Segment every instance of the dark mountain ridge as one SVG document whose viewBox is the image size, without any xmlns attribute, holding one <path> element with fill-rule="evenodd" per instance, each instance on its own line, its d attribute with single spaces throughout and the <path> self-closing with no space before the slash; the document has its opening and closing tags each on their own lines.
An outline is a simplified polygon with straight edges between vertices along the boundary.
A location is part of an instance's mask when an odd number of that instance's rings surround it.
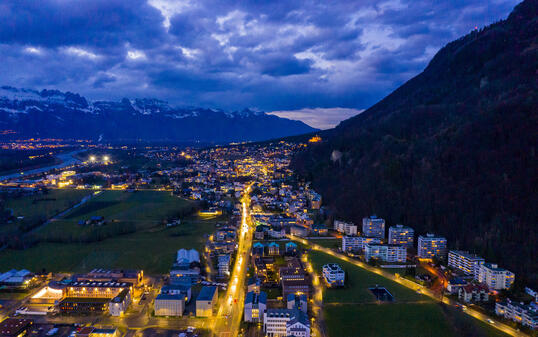
<svg viewBox="0 0 538 337">
<path fill-rule="evenodd" d="M 517 6 L 508 18 L 449 43 L 436 54 L 425 70 L 366 111 L 341 123 L 337 128 L 320 133 L 325 142 L 311 146 L 294 159 L 293 166 L 323 194 L 324 200 L 339 216 L 357 222 L 364 216 L 374 213 L 387 219 L 389 224 L 403 223 L 415 228 L 417 233 L 434 232 L 448 237 L 450 248 L 470 250 L 482 255 L 487 259 L 515 272 L 517 279 L 538 286 L 538 252 L 536 242 L 538 238 L 538 188 L 536 149 L 538 138 L 538 1 L 526 0 Z"/>
<path fill-rule="evenodd" d="M 138 99 L 130 100 L 125 98 L 120 101 L 100 101 L 90 102 L 80 95 L 68 92 L 64 93 L 57 90 L 46 90 L 38 91 L 27 89 L 18 89 L 10 87 L 0 87 L 0 130 L 10 130 L 15 131 L 9 136 L 17 138 L 46 138 L 85 139 L 109 141 L 130 141 L 189 142 L 193 141 L 213 143 L 224 143 L 234 141 L 256 141 L 306 133 L 317 130 L 299 121 L 291 120 L 247 109 L 240 111 L 228 112 L 216 109 L 192 108 L 179 108 L 171 106 L 166 102 L 155 99 Z"/>
</svg>

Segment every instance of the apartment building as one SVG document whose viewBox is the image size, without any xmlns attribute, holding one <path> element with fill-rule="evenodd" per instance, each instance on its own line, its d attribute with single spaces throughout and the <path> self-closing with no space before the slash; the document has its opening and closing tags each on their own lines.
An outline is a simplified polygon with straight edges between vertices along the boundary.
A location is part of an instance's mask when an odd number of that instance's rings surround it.
<svg viewBox="0 0 538 337">
<path fill-rule="evenodd" d="M 414 230 L 410 227 L 405 226 L 401 225 L 398 225 L 389 227 L 388 236 L 388 244 L 403 245 L 409 248 L 413 247 L 414 241 Z"/>
<path fill-rule="evenodd" d="M 534 330 L 538 329 L 538 304 L 535 302 L 531 302 L 531 304 L 527 305 L 513 301 L 508 298 L 506 302 L 497 302 L 495 308 L 496 314 L 505 318 L 516 322 L 529 327 Z"/>
<path fill-rule="evenodd" d="M 374 215 L 363 218 L 362 225 L 362 236 L 369 237 L 385 238 L 385 220 L 378 217 Z"/>
<path fill-rule="evenodd" d="M 447 242 L 446 238 L 432 234 L 429 233 L 424 236 L 418 236 L 418 246 L 417 251 L 419 259 L 420 258 L 430 259 L 435 257 L 443 259 L 446 257 L 447 249 Z"/>
<path fill-rule="evenodd" d="M 473 275 L 474 279 L 478 279 L 480 265 L 484 264 L 485 260 L 481 257 L 474 254 L 472 254 L 467 251 L 450 250 L 448 254 L 448 266 L 460 271 L 467 275 Z"/>
<path fill-rule="evenodd" d="M 369 262 L 371 258 L 376 258 L 382 261 L 387 262 L 395 262 L 402 263 L 406 262 L 407 254 L 407 248 L 401 245 L 383 244 L 367 243 L 365 247 L 365 259 Z"/>
<path fill-rule="evenodd" d="M 343 233 L 350 236 L 357 235 L 358 233 L 358 226 L 353 223 L 350 223 L 338 220 L 334 220 L 334 230 L 338 232 Z"/>
<path fill-rule="evenodd" d="M 347 252 L 364 252 L 365 246 L 368 243 L 374 243 L 381 244 L 381 240 L 378 238 L 358 236 L 344 236 L 342 239 L 342 251 Z"/>
<path fill-rule="evenodd" d="M 515 279 L 515 274 L 503 268 L 499 268 L 497 264 L 485 263 L 480 265 L 478 275 L 478 282 L 486 284 L 490 289 L 498 290 L 510 288 L 513 283 Z"/>
<path fill-rule="evenodd" d="M 324 278 L 326 282 L 329 287 L 334 287 L 343 286 L 345 278 L 345 272 L 338 264 L 330 263 L 322 266 L 322 273 Z"/>
</svg>

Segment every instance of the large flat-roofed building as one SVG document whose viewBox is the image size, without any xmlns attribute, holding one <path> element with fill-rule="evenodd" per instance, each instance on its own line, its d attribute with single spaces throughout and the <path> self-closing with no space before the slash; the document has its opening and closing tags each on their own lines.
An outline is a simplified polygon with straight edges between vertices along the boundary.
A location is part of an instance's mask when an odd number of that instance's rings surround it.
<svg viewBox="0 0 538 337">
<path fill-rule="evenodd" d="M 345 273 L 343 269 L 337 264 L 333 263 L 329 263 L 322 267 L 322 272 L 324 279 L 329 287 L 336 287 L 343 286 L 345 278 Z"/>
<path fill-rule="evenodd" d="M 497 264 L 485 263 L 479 266 L 478 278 L 478 282 L 486 284 L 490 289 L 499 290 L 505 289 L 509 289 L 512 285 L 515 279 L 515 274 L 503 268 L 499 268 Z"/>
<path fill-rule="evenodd" d="M 263 318 L 267 303 L 267 294 L 262 291 L 259 294 L 254 292 L 248 292 L 245 298 L 244 311 L 244 320 L 247 322 L 263 322 Z"/>
<path fill-rule="evenodd" d="M 4 273 L 0 273 L 0 286 L 7 288 L 14 288 L 12 289 L 18 288 L 23 289 L 27 288 L 34 279 L 34 274 L 29 271 L 25 269 L 19 270 L 13 269 Z"/>
<path fill-rule="evenodd" d="M 143 278 L 143 270 L 113 270 L 97 268 L 85 274 L 75 275 L 73 280 L 77 281 L 110 282 L 125 283 L 129 283 L 136 286 L 142 282 Z"/>
<path fill-rule="evenodd" d="M 389 227 L 388 233 L 388 243 L 390 244 L 403 245 L 409 248 L 413 247 L 414 241 L 414 230 L 410 227 L 405 226 L 401 225 L 398 225 Z"/>
<path fill-rule="evenodd" d="M 380 244 L 381 240 L 378 238 L 358 236 L 344 236 L 342 239 L 342 251 L 347 252 L 364 252 L 365 247 L 367 243 L 375 243 Z"/>
<path fill-rule="evenodd" d="M 351 235 L 349 236 L 357 235 L 358 233 L 358 226 L 353 223 L 350 223 L 338 220 L 334 220 L 334 230 L 338 232 L 343 233 L 346 235 Z"/>
<path fill-rule="evenodd" d="M 217 287 L 213 286 L 204 286 L 201 290 L 196 300 L 196 317 L 209 317 L 213 316 L 213 309 L 217 302 L 218 298 L 218 292 Z"/>
<path fill-rule="evenodd" d="M 367 243 L 365 249 L 365 258 L 368 263 L 372 258 L 375 258 L 385 262 L 395 262 L 402 263 L 406 262 L 407 254 L 407 248 L 401 245 L 385 244 L 381 244 Z"/>
<path fill-rule="evenodd" d="M 434 257 L 443 259 L 446 257 L 447 249 L 447 242 L 446 238 L 432 234 L 429 233 L 424 236 L 418 236 L 418 244 L 417 253 L 419 258 L 430 259 L 434 258 Z"/>
<path fill-rule="evenodd" d="M 288 298 L 286 297 L 290 294 L 304 294 L 308 296 L 309 296 L 310 290 L 310 286 L 309 281 L 305 280 L 282 280 L 282 284 L 283 298 Z"/>
<path fill-rule="evenodd" d="M 185 296 L 180 294 L 163 294 L 161 293 L 155 298 L 154 305 L 155 316 L 182 316 L 185 309 Z"/>
<path fill-rule="evenodd" d="M 108 311 L 110 299 L 104 298 L 80 297 L 66 297 L 60 302 L 59 307 L 60 312 L 65 313 L 83 314 L 100 313 L 104 313 Z"/>
<path fill-rule="evenodd" d="M 117 296 L 121 292 L 125 289 L 129 289 L 130 292 L 132 288 L 132 283 L 122 282 L 114 282 L 86 281 L 76 281 L 68 284 L 68 285 L 65 289 L 67 297 L 83 297 L 102 298 L 106 298 L 110 299 Z"/>
<path fill-rule="evenodd" d="M 191 299 L 192 290 L 190 285 L 186 284 L 171 284 L 167 285 L 164 285 L 161 289 L 161 293 L 164 294 L 177 295 L 181 295 L 183 296 L 186 303 L 188 303 Z"/>
<path fill-rule="evenodd" d="M 485 260 L 481 257 L 474 254 L 471 254 L 467 251 L 450 250 L 448 254 L 448 266 L 460 271 L 467 275 L 473 275 L 474 279 L 478 279 L 480 265 L 484 264 Z"/>
<path fill-rule="evenodd" d="M 374 215 L 363 218 L 362 223 L 362 236 L 369 237 L 385 238 L 385 220 Z"/>
<path fill-rule="evenodd" d="M 200 269 L 196 267 L 197 268 L 191 268 L 188 266 L 184 266 L 174 265 L 170 272 L 170 283 L 175 284 L 182 284 L 187 283 L 191 284 L 199 282 L 200 277 Z"/>
</svg>

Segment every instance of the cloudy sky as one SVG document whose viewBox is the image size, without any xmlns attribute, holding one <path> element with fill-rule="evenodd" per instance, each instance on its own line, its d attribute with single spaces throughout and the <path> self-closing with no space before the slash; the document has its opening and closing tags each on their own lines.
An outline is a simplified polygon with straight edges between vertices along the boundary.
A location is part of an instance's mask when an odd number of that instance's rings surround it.
<svg viewBox="0 0 538 337">
<path fill-rule="evenodd" d="M 518 0 L 471 0 L 304 1 L 148 0 L 1 0 L 0 5 L 0 84 L 33 89 L 54 88 L 79 93 L 91 99 L 119 99 L 123 97 L 153 97 L 166 100 L 173 104 L 231 109 L 254 108 L 300 119 L 314 126 L 326 128 L 368 107 L 422 70 L 435 53 L 446 43 L 473 30 L 506 17 Z"/>
</svg>

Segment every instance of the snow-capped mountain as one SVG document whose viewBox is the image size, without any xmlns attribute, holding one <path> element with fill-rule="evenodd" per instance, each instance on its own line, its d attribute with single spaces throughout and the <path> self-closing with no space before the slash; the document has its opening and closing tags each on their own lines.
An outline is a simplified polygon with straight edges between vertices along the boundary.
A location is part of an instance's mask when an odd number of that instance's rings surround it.
<svg viewBox="0 0 538 337">
<path fill-rule="evenodd" d="M 32 137 L 49 138 L 98 139 L 101 134 L 104 141 L 134 140 L 155 141 L 200 141 L 207 142 L 256 141 L 311 132 L 316 130 L 303 123 L 247 109 L 231 112 L 218 109 L 190 108 L 176 108 L 159 99 L 129 99 L 125 98 L 120 101 L 96 101 L 92 102 L 77 94 L 55 90 L 41 90 L 21 89 L 5 86 L 0 88 L 0 130 L 11 130 L 15 132 L 12 136 L 18 138 Z"/>
</svg>

